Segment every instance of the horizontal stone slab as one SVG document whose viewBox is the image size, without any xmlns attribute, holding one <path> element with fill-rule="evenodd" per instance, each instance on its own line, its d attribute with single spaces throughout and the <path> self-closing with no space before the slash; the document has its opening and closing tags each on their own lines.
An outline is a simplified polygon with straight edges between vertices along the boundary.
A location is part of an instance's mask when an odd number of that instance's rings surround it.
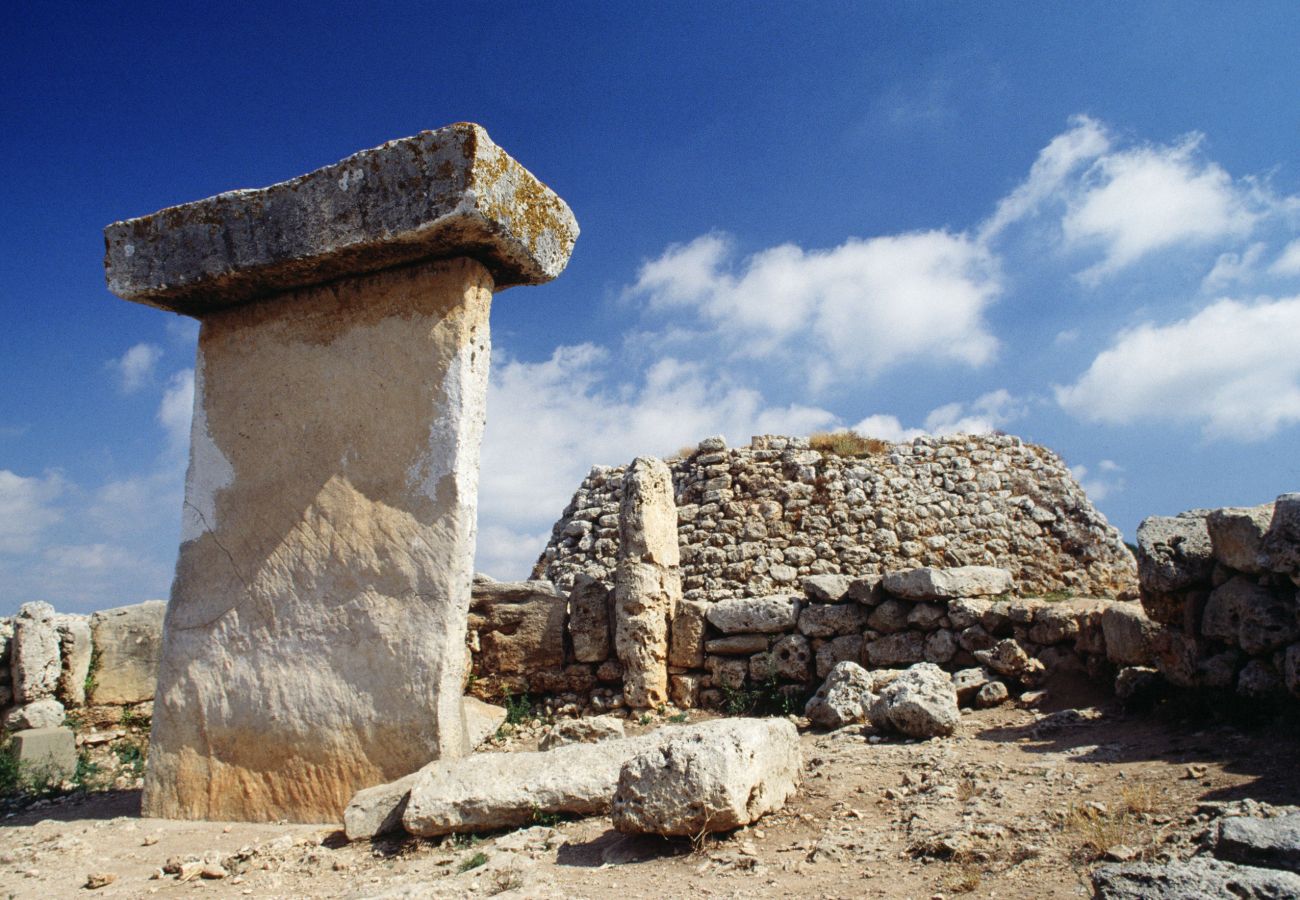
<svg viewBox="0 0 1300 900">
<path fill-rule="evenodd" d="M 550 281 L 565 268 L 580 229 L 566 203 L 490 140 L 481 126 L 460 123 L 387 143 L 286 182 L 259 189 L 238 190 L 109 225 L 105 230 L 108 289 L 126 299 L 193 316 L 272 294 L 422 260 L 466 256 L 479 260 L 492 274 L 497 288 Z"/>
</svg>

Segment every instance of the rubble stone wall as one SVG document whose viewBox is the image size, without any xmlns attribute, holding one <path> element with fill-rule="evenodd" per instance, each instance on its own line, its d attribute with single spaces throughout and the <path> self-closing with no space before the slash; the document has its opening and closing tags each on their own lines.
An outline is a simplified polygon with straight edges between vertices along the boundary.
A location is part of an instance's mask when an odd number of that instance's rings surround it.
<svg viewBox="0 0 1300 900">
<path fill-rule="evenodd" d="M 1136 596 L 1135 564 L 1118 531 L 1093 507 L 1061 459 L 1048 450 L 1010 436 L 959 436 L 898 443 L 873 442 L 873 451 L 847 457 L 811 449 L 806 438 L 756 436 L 748 447 L 728 449 L 721 438 L 708 438 L 686 457 L 669 461 L 676 493 L 684 597 L 708 601 L 797 590 L 800 580 L 808 575 L 841 574 L 858 578 L 904 567 L 988 565 L 1008 569 L 1022 592 L 1037 594 L 1057 592 L 1110 597 Z M 625 467 L 594 467 L 563 512 L 532 575 L 568 591 L 579 573 L 610 583 L 617 559 L 619 506 Z"/>
<path fill-rule="evenodd" d="M 1150 516 L 1138 529 L 1138 561 L 1142 603 L 1151 619 L 1163 625 L 1155 641 L 1156 666 L 1167 681 L 1182 687 L 1230 689 L 1247 698 L 1300 697 L 1300 600 L 1296 599 L 1300 576 L 1300 493 L 1289 493 L 1261 506 L 1192 510 L 1173 517 Z"/>
</svg>

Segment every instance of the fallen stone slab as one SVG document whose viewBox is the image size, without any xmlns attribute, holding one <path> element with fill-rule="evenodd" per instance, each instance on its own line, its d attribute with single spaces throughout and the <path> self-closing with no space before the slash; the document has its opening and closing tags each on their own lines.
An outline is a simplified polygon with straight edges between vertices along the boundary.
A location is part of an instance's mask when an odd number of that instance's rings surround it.
<svg viewBox="0 0 1300 900">
<path fill-rule="evenodd" d="M 1300 896 L 1300 876 L 1287 872 L 1248 866 L 1241 866 L 1206 857 L 1198 857 L 1187 861 L 1167 864 L 1137 863 L 1103 865 L 1093 871 L 1092 878 L 1096 897 L 1106 900 L 1214 900 L 1230 897 L 1240 900 L 1283 900 Z"/>
<path fill-rule="evenodd" d="M 1224 861 L 1300 873 L 1300 811 L 1272 818 L 1264 818 L 1240 816 L 1228 817 L 1221 820 L 1214 848 L 1214 855 Z"/>
<path fill-rule="evenodd" d="M 1012 590 L 1012 578 L 1010 572 L 1004 569 L 986 566 L 965 566 L 950 568 L 938 568 L 926 567 L 887 573 L 883 578 L 882 587 L 885 592 L 909 600 L 948 600 L 964 597 L 995 596 Z"/>
<path fill-rule="evenodd" d="M 577 743 L 592 743 L 605 740 L 625 738 L 624 721 L 614 716 L 598 716 L 562 720 L 556 723 L 543 737 L 539 743 L 539 748 L 543 751 L 568 744 Z"/>
<path fill-rule="evenodd" d="M 379 785 L 359 791 L 354 795 L 344 811 L 343 817 L 345 834 L 350 841 L 367 839 L 401 830 L 404 815 L 412 788 L 418 779 L 419 771 L 390 783 Z"/>
<path fill-rule="evenodd" d="M 413 835 L 429 837 L 462 832 L 479 832 L 533 823 L 539 815 L 562 814 L 587 815 L 609 812 L 622 766 L 635 755 L 668 740 L 723 728 L 732 720 L 715 720 L 693 725 L 669 726 L 644 735 L 598 742 L 569 744 L 545 751 L 506 753 L 478 753 L 464 758 L 433 761 L 418 772 L 402 817 L 403 827 Z"/>
<path fill-rule="evenodd" d="M 783 719 L 744 719 L 720 721 L 712 728 L 679 735 L 635 755 L 621 769 L 611 811 L 614 828 L 623 833 L 694 837 L 704 833 L 730 830 L 754 822 L 766 814 L 780 809 L 796 790 L 802 768 L 798 734 L 793 724 Z"/>
</svg>

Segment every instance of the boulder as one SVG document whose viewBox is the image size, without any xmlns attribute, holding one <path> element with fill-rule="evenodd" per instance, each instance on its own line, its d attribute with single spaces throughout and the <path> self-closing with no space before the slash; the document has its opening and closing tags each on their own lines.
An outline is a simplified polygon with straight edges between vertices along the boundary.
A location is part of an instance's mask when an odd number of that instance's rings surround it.
<svg viewBox="0 0 1300 900">
<path fill-rule="evenodd" d="M 906 628 L 908 616 L 911 611 L 911 604 L 891 598 L 884 601 L 874 608 L 868 617 L 867 624 L 872 630 L 886 634 L 894 633 Z"/>
<path fill-rule="evenodd" d="M 981 667 L 970 667 L 958 671 L 952 675 L 953 686 L 958 698 L 959 705 L 966 706 L 971 704 L 982 687 L 990 682 L 991 678 L 987 670 Z"/>
<path fill-rule="evenodd" d="M 1067 604 L 1050 604 L 1036 611 L 1033 624 L 1028 635 L 1031 641 L 1044 645 L 1050 645 L 1073 639 L 1078 635 L 1080 628 L 1078 611 Z"/>
<path fill-rule="evenodd" d="M 95 612 L 90 619 L 92 640 L 97 658 L 89 703 L 97 705 L 128 705 L 154 699 L 160 659 L 163 624 L 167 604 L 156 600 Z"/>
<path fill-rule="evenodd" d="M 853 580 L 848 576 L 836 574 L 823 574 L 805 577 L 802 582 L 805 595 L 811 601 L 824 604 L 833 603 L 838 603 L 846 597 Z"/>
<path fill-rule="evenodd" d="M 579 662 L 601 662 L 609 658 L 611 649 L 610 628 L 610 591 L 604 583 L 580 572 L 575 578 L 569 596 L 568 627 L 573 649 L 574 659 Z"/>
<path fill-rule="evenodd" d="M 1008 638 L 997 642 L 993 647 L 987 650 L 978 650 L 973 653 L 980 662 L 994 672 L 1005 677 L 1019 678 L 1029 669 L 1033 660 L 1015 639 Z"/>
<path fill-rule="evenodd" d="M 751 676 L 756 681 L 766 680 L 774 676 L 785 681 L 802 682 L 810 680 L 813 655 L 808 640 L 803 636 L 798 634 L 784 635 L 773 644 L 770 651 L 766 654 L 765 673 L 755 672 L 756 665 L 751 664 Z M 752 662 L 758 662 L 756 657 Z"/>
<path fill-rule="evenodd" d="M 835 665 L 844 661 L 861 662 L 863 655 L 863 639 L 861 635 L 853 634 L 834 638 L 820 643 L 814 642 L 816 677 L 827 678 Z"/>
<path fill-rule="evenodd" d="M 1274 504 L 1273 516 L 1261 545 L 1261 564 L 1266 570 L 1291 575 L 1293 582 L 1300 573 L 1300 493 L 1288 493 L 1278 497 Z"/>
<path fill-rule="evenodd" d="M 1164 865 L 1153 863 L 1106 864 L 1093 870 L 1092 879 L 1096 897 L 1100 900 L 1195 900 L 1230 897 L 1254 900 L 1276 900 L 1300 896 L 1300 876 L 1287 872 L 1248 866 L 1241 866 L 1206 857 L 1197 857 L 1183 862 L 1175 862 Z"/>
<path fill-rule="evenodd" d="M 1162 680 L 1159 673 L 1156 669 L 1148 667 L 1129 666 L 1121 669 L 1115 677 L 1114 691 L 1117 698 L 1125 702 L 1139 702 L 1155 695 L 1159 690 Z"/>
<path fill-rule="evenodd" d="M 472 585 L 468 622 L 469 631 L 477 634 L 480 648 L 475 661 L 477 673 L 494 676 L 527 673 L 541 669 L 563 665 L 566 600 L 551 582 L 538 580 L 515 582 L 477 582 Z"/>
<path fill-rule="evenodd" d="M 1001 681 L 993 680 L 981 686 L 974 699 L 974 707 L 981 709 L 991 708 L 1005 703 L 1009 698 L 1009 692 L 1005 684 Z"/>
<path fill-rule="evenodd" d="M 1147 617 L 1142 607 L 1137 603 L 1115 602 L 1106 607 L 1101 616 L 1101 623 L 1105 641 L 1107 658 L 1113 663 L 1122 666 L 1149 666 L 1153 658 L 1152 640 L 1159 627 Z"/>
<path fill-rule="evenodd" d="M 539 748 L 543 751 L 573 743 L 594 743 L 600 741 L 625 737 L 624 722 L 615 716 L 598 716 L 559 721 L 540 739 Z"/>
<path fill-rule="evenodd" d="M 981 622 L 983 616 L 992 605 L 993 601 L 981 598 L 963 598 L 955 598 L 947 604 L 947 610 L 950 622 L 954 629 L 963 630 Z"/>
<path fill-rule="evenodd" d="M 44 602 L 24 603 L 13 621 L 14 632 L 12 640 L 11 659 L 12 688 L 15 702 L 22 704 L 52 697 L 57 689 L 61 670 L 59 639 L 55 622 L 56 616 L 53 606 Z"/>
<path fill-rule="evenodd" d="M 880 586 L 883 576 L 875 575 L 868 575 L 854 579 L 850 584 L 846 595 L 848 599 L 870 606 L 880 602 Z"/>
<path fill-rule="evenodd" d="M 502 707 L 487 703 L 471 696 L 465 696 L 463 700 L 467 743 L 471 749 L 476 748 L 496 733 L 507 717 L 507 710 Z"/>
<path fill-rule="evenodd" d="M 942 664 L 948 663 L 957 654 L 958 646 L 955 636 L 950 630 L 941 628 L 932 632 L 926 637 L 923 652 L 924 661 Z"/>
<path fill-rule="evenodd" d="M 776 633 L 793 630 L 797 622 L 799 607 L 796 598 L 782 595 L 725 599 L 712 604 L 707 613 L 708 622 L 725 634 L 754 633 Z"/>
<path fill-rule="evenodd" d="M 1244 816 L 1226 817 L 1220 820 L 1218 831 L 1214 844 L 1214 855 L 1218 858 L 1230 862 L 1300 873 L 1300 812 L 1293 812 L 1276 817 L 1264 818 Z"/>
<path fill-rule="evenodd" d="M 403 817 L 411 791 L 419 776 L 418 771 L 393 782 L 360 790 L 353 797 L 345 809 L 343 817 L 344 831 L 350 841 L 366 839 L 401 830 Z"/>
<path fill-rule="evenodd" d="M 921 663 L 906 670 L 878 690 L 877 696 L 869 710 L 869 718 L 872 725 L 881 729 L 894 730 L 913 738 L 927 738 L 952 734 L 960 720 L 957 697 L 951 677 L 933 664 Z"/>
<path fill-rule="evenodd" d="M 947 600 L 964 597 L 992 596 L 1009 592 L 1012 588 L 1012 580 L 1010 572 L 1004 569 L 986 566 L 966 566 L 944 569 L 927 567 L 888 573 L 883 577 L 882 588 L 888 593 L 908 600 Z"/>
<path fill-rule="evenodd" d="M 866 721 L 869 709 L 875 698 L 873 691 L 874 678 L 866 670 L 852 661 L 838 662 L 814 695 L 806 704 L 804 714 L 813 724 L 824 728 L 833 729 L 854 723 Z"/>
<path fill-rule="evenodd" d="M 63 725 L 66 716 L 64 705 L 51 697 L 46 697 L 26 704 L 15 706 L 8 711 L 4 718 L 4 728 L 10 731 L 57 728 Z"/>
<path fill-rule="evenodd" d="M 1214 558 L 1223 565 L 1236 571 L 1251 574 L 1261 574 L 1264 570 L 1260 560 L 1264 536 L 1269 529 L 1274 513 L 1274 503 L 1251 507 L 1229 507 L 1212 511 L 1205 520 Z"/>
<path fill-rule="evenodd" d="M 1300 625 L 1297 621 L 1295 589 L 1289 586 L 1270 589 L 1245 576 L 1235 576 L 1212 591 L 1202 614 L 1201 633 L 1239 647 L 1252 655 L 1267 653 L 1286 645 L 1300 636 Z"/>
<path fill-rule="evenodd" d="M 925 636 L 918 632 L 907 631 L 888 635 L 865 643 L 863 652 L 866 663 L 877 667 L 907 665 L 925 661 Z"/>
<path fill-rule="evenodd" d="M 1141 522 L 1137 531 L 1137 559 L 1139 582 L 1142 590 L 1160 593 L 1174 592 L 1208 581 L 1214 562 L 1213 552 L 1206 521 L 1206 513 L 1190 512 L 1174 517 L 1151 516 Z"/>
<path fill-rule="evenodd" d="M 780 808 L 795 793 L 800 776 L 801 762 L 798 733 L 790 722 L 780 719 L 739 719 L 710 723 L 715 727 L 677 736 L 640 752 L 622 765 L 610 814 L 615 828 L 622 832 L 694 837 L 705 833 L 730 830 L 751 823 Z"/>
</svg>

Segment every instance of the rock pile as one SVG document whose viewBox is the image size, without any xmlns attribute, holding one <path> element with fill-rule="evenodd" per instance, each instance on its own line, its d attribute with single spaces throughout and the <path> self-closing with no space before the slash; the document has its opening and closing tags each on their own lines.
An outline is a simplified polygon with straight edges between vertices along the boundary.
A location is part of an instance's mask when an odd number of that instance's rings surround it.
<svg viewBox="0 0 1300 900">
<path fill-rule="evenodd" d="M 721 438 L 708 438 L 686 457 L 669 461 L 677 499 L 684 597 L 707 601 L 784 592 L 807 575 L 838 574 L 857 577 L 905 568 L 986 565 L 1008 569 L 1021 589 L 1031 593 L 1062 591 L 1113 597 L 1135 592 L 1133 561 L 1119 534 L 1090 503 L 1061 460 L 1048 450 L 1004 435 L 921 438 L 902 444 L 873 443 L 877 451 L 850 458 L 810 449 L 807 439 L 757 436 L 748 447 L 728 449 Z M 551 538 L 532 575 L 569 589 L 581 573 L 609 583 L 618 558 L 620 498 L 626 467 L 593 467 L 554 527 Z"/>
<path fill-rule="evenodd" d="M 1142 603 L 1151 619 L 1164 625 L 1153 638 L 1156 666 L 1167 681 L 1182 687 L 1230 688 L 1246 698 L 1300 696 L 1300 603 L 1296 600 L 1300 579 L 1300 494 L 1290 493 L 1262 506 L 1189 511 L 1174 517 L 1149 517 L 1138 529 L 1138 562 Z"/>
</svg>

